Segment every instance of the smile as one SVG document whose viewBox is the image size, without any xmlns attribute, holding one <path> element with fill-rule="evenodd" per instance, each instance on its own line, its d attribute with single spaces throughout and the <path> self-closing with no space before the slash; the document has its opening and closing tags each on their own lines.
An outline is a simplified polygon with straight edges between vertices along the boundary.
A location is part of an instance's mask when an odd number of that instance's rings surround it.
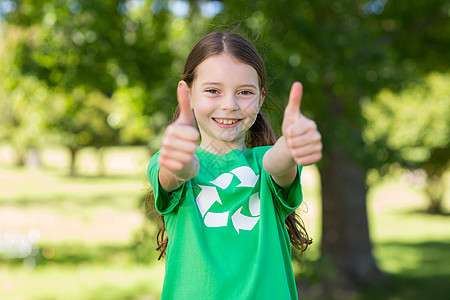
<svg viewBox="0 0 450 300">
<path fill-rule="evenodd" d="M 213 118 L 214 121 L 221 124 L 228 125 L 234 124 L 241 120 L 242 119 L 227 119 L 217 118 Z"/>
</svg>

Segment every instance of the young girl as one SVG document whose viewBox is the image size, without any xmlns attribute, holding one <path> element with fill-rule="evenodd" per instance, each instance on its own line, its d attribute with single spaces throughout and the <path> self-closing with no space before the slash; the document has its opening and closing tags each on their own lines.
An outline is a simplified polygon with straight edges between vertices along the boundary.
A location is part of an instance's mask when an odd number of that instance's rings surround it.
<svg viewBox="0 0 450 300">
<path fill-rule="evenodd" d="M 166 272 L 161 299 L 298 299 L 291 262 L 291 243 L 303 252 L 311 242 L 294 212 L 302 200 L 300 180 L 301 166 L 317 162 L 321 157 L 321 137 L 314 122 L 299 113 L 303 86 L 297 82 L 292 86 L 282 125 L 282 137 L 276 140 L 271 127 L 260 112 L 266 93 L 266 77 L 264 65 L 257 51 L 251 43 L 239 35 L 232 33 L 211 33 L 198 42 L 187 57 L 182 80 L 178 84 L 178 107 L 175 120 L 166 130 L 160 151 L 151 159 L 147 174 L 153 189 L 156 209 L 164 217 L 168 238 L 160 242 L 159 248 L 163 255 L 166 250 Z"/>
</svg>

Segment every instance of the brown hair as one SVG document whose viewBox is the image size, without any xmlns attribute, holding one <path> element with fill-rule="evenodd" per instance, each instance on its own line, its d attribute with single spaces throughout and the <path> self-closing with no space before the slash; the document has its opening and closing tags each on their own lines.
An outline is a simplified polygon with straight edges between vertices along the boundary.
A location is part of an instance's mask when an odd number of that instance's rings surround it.
<svg viewBox="0 0 450 300">
<path fill-rule="evenodd" d="M 245 38 L 235 33 L 227 33 L 213 32 L 204 37 L 193 47 L 186 60 L 182 77 L 189 87 L 191 87 L 196 75 L 196 67 L 206 59 L 211 56 L 220 54 L 225 52 L 241 62 L 251 66 L 255 69 L 258 75 L 260 91 L 266 91 L 266 73 L 264 64 L 256 48 Z M 260 111 L 258 114 L 255 122 L 249 130 L 247 137 L 247 146 L 250 148 L 272 145 L 276 142 L 276 136 L 270 124 Z M 290 238 L 291 244 L 300 251 L 300 256 L 312 242 L 306 231 L 302 220 L 295 210 L 286 218 L 285 222 Z M 168 243 L 168 239 L 165 228 L 164 216 L 161 215 L 162 224 L 157 235 L 158 251 L 160 251 L 159 259 L 165 255 Z M 178 106 L 173 117 L 174 122 L 179 114 Z M 149 196 L 154 200 L 153 194 Z"/>
</svg>

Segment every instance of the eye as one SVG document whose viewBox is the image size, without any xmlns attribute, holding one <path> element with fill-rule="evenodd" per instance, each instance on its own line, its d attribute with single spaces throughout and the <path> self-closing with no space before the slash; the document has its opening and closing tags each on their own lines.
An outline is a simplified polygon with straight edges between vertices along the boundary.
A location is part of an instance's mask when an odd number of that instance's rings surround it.
<svg viewBox="0 0 450 300">
<path fill-rule="evenodd" d="M 218 90 L 214 89 L 206 89 L 205 92 L 213 94 L 217 94 L 220 92 Z"/>
<path fill-rule="evenodd" d="M 245 95 L 253 95 L 254 93 L 253 92 L 248 90 L 243 90 L 245 91 L 241 91 L 240 94 Z"/>
</svg>

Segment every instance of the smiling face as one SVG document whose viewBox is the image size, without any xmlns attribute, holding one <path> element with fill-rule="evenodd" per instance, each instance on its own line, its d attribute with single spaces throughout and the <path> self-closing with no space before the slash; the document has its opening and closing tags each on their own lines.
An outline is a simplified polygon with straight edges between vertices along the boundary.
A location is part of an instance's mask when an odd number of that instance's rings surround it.
<svg viewBox="0 0 450 300">
<path fill-rule="evenodd" d="M 245 139 L 247 130 L 253 125 L 264 99 L 264 92 L 260 90 L 258 75 L 254 68 L 237 60 L 226 53 L 210 56 L 197 66 L 193 83 L 190 89 L 191 103 L 201 136 L 201 147 L 210 152 L 218 154 L 223 154 L 235 149 L 246 150 Z"/>
</svg>

